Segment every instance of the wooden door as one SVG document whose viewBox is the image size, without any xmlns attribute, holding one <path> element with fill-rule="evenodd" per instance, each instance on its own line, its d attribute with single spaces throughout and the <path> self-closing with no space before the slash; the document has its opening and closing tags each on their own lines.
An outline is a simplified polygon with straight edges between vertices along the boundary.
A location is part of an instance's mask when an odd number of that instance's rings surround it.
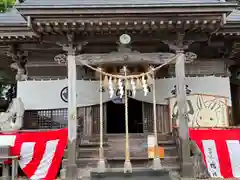
<svg viewBox="0 0 240 180">
<path fill-rule="evenodd" d="M 100 105 L 96 105 L 92 106 L 92 121 L 93 119 L 92 123 L 94 124 L 92 124 L 93 128 L 92 127 L 93 131 L 93 134 L 99 134 L 100 130 Z"/>
<path fill-rule="evenodd" d="M 99 104 L 97 105 L 92 106 L 92 133 L 95 134 L 100 134 L 100 106 Z M 103 128 L 104 128 L 103 132 L 105 133 L 106 126 L 105 128 L 106 120 L 106 104 L 107 103 L 103 104 Z"/>
<path fill-rule="evenodd" d="M 171 132 L 172 126 L 171 128 L 172 124 L 171 121 L 169 117 L 169 106 L 167 105 L 162 105 L 158 104 L 156 105 L 157 117 L 157 131 L 160 133 L 167 133 Z"/>
</svg>

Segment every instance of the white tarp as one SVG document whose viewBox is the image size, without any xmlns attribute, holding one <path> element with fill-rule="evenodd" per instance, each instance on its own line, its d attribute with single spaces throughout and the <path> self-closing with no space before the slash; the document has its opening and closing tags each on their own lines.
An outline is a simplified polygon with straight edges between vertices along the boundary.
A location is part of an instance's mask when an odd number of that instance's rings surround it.
<svg viewBox="0 0 240 180">
<path fill-rule="evenodd" d="M 67 102 L 63 101 L 61 97 L 64 95 L 60 92 L 67 86 L 67 79 L 63 80 L 36 81 L 24 81 L 18 82 L 17 96 L 21 98 L 24 104 L 26 110 L 43 109 L 54 109 L 67 108 Z M 228 104 L 231 105 L 230 85 L 229 78 L 225 77 L 218 77 L 211 76 L 207 77 L 186 77 L 186 83 L 191 91 L 191 93 L 200 93 L 204 94 L 224 96 L 228 98 Z M 91 81 L 77 80 L 77 105 L 78 107 L 94 105 L 99 103 L 99 91 L 100 93 L 99 85 L 99 81 Z M 168 104 L 168 98 L 173 96 L 171 92 L 176 84 L 175 78 L 168 78 L 164 79 L 160 79 L 156 80 L 156 104 Z M 153 98 L 152 91 L 145 97 L 142 90 L 138 90 L 135 99 L 141 101 L 145 102 L 152 103 Z M 103 101 L 106 102 L 111 100 L 109 97 L 108 89 L 107 88 L 103 95 Z"/>
</svg>

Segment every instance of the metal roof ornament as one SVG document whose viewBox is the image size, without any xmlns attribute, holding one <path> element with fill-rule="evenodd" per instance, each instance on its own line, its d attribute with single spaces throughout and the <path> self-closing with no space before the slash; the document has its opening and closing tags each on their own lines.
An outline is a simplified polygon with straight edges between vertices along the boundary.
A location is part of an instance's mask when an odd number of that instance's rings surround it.
<svg viewBox="0 0 240 180">
<path fill-rule="evenodd" d="M 58 63 L 59 64 L 66 64 L 67 62 L 67 58 L 65 54 L 59 54 L 54 57 L 54 61 Z"/>
<path fill-rule="evenodd" d="M 130 43 L 131 41 L 131 37 L 127 34 L 122 34 L 119 38 L 120 43 L 126 45 Z"/>
<path fill-rule="evenodd" d="M 185 55 L 185 63 L 190 63 L 197 59 L 197 54 L 196 54 L 192 52 L 186 52 Z"/>
</svg>

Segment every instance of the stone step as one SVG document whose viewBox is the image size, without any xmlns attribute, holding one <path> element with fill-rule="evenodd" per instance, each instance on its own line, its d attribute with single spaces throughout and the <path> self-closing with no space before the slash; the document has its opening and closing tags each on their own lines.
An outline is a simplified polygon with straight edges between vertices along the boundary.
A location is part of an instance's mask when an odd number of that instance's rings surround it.
<svg viewBox="0 0 240 180">
<path fill-rule="evenodd" d="M 93 147 L 98 148 L 100 146 L 100 142 L 83 142 L 77 146 L 80 148 L 92 148 L 90 147 L 95 148 Z M 103 146 L 105 147 L 109 146 L 108 142 L 103 142 Z"/>
<path fill-rule="evenodd" d="M 79 158 L 75 161 L 77 161 L 78 168 L 85 168 L 87 167 L 92 168 L 96 168 L 99 160 L 99 158 Z M 142 167 L 144 168 L 151 167 L 153 161 L 146 158 L 131 158 L 131 162 L 133 167 Z M 106 158 L 107 164 L 106 166 L 109 168 L 123 168 L 124 166 L 124 158 L 120 157 L 116 157 L 111 159 L 107 158 L 107 160 Z M 174 167 L 180 168 L 179 167 L 178 157 L 166 157 L 163 159 L 161 159 L 162 166 L 165 168 L 169 168 Z M 65 168 L 67 164 L 67 159 L 63 159 L 62 164 L 63 168 Z"/>
<path fill-rule="evenodd" d="M 99 155 L 99 147 L 83 147 L 78 149 L 77 158 L 92 158 L 96 157 L 96 159 Z M 164 152 L 165 156 L 178 156 L 176 146 L 169 145 L 165 145 L 164 148 Z M 110 157 L 112 153 L 110 152 L 115 152 L 114 148 L 112 147 L 104 147 L 104 155 L 108 157 L 109 155 Z M 118 151 L 118 157 L 121 154 L 123 158 L 125 154 L 124 149 L 119 153 Z M 66 149 L 64 154 L 64 158 L 67 158 L 67 149 Z M 139 155 L 137 154 L 141 154 L 143 153 L 138 153 L 135 151 L 135 156 Z M 145 152 L 145 156 L 147 156 L 147 152 Z M 133 155 L 134 153 L 132 153 L 132 157 Z M 114 156 L 113 154 L 112 156 Z"/>
<path fill-rule="evenodd" d="M 143 180 L 148 179 L 152 177 L 154 177 L 154 179 L 158 179 L 171 180 L 171 179 L 169 176 L 169 171 L 167 170 L 161 170 L 155 171 L 151 169 L 146 168 L 142 168 L 132 169 L 132 173 L 125 173 L 124 174 L 123 169 L 120 168 L 118 171 L 114 170 L 115 171 L 106 171 L 105 173 L 101 174 L 100 174 L 97 172 L 92 171 L 91 174 L 91 179 L 95 180 L 102 178 L 106 179 L 106 180 L 127 179 L 136 179 Z"/>
<path fill-rule="evenodd" d="M 98 135 L 93 135 L 91 136 L 82 136 L 81 139 L 85 141 L 94 142 L 99 142 L 100 140 L 100 136 Z M 103 140 L 106 141 L 108 140 L 108 136 L 104 135 Z"/>
<path fill-rule="evenodd" d="M 99 153 L 99 148 L 79 148 L 78 151 L 78 156 L 79 158 L 84 157 L 82 158 L 89 157 L 98 157 Z M 176 156 L 177 154 L 177 150 L 175 146 L 165 146 L 164 148 L 165 156 Z M 107 156 L 108 156 L 109 152 L 114 151 L 113 147 L 105 147 L 104 150 L 104 155 Z M 120 153 L 124 155 L 124 151 L 123 149 L 123 153 Z"/>
<path fill-rule="evenodd" d="M 81 147 L 90 147 L 99 146 L 100 144 L 100 142 L 97 142 L 81 141 L 78 146 Z M 104 142 L 103 144 L 104 146 L 108 146 L 109 144 L 116 143 L 125 143 L 125 139 L 120 139 L 116 140 L 109 140 Z M 173 140 L 159 140 L 158 143 L 160 145 L 172 145 L 177 143 Z M 133 141 L 138 142 L 146 142 L 147 145 L 147 140 L 142 139 L 136 140 L 136 139 Z"/>
<path fill-rule="evenodd" d="M 158 170 L 154 170 L 151 168 L 142 168 L 132 167 L 132 173 L 124 173 L 124 169 L 122 168 L 106 168 L 106 172 L 99 174 L 97 168 L 78 168 L 78 178 L 81 179 L 87 179 L 98 180 L 100 179 L 109 180 L 132 179 L 144 180 L 149 179 L 155 180 L 158 179 L 170 180 L 172 179 L 167 176 L 169 176 L 171 172 L 175 172 L 179 171 L 179 167 L 178 166 L 174 166 L 167 168 L 165 165 L 164 169 Z M 63 177 L 60 179 L 65 179 L 66 171 L 67 170 L 63 169 Z"/>
<path fill-rule="evenodd" d="M 107 137 L 108 141 L 112 141 L 120 139 L 125 140 L 125 134 L 108 134 Z M 159 132 L 158 136 L 158 140 L 161 141 L 174 140 L 174 136 L 171 134 L 160 134 Z M 147 139 L 148 135 L 154 135 L 152 134 L 129 134 L 129 139 Z"/>
<path fill-rule="evenodd" d="M 125 134 L 107 134 L 107 135 L 105 134 L 103 138 L 104 138 L 104 141 L 106 141 L 110 139 L 110 140 L 125 139 Z M 93 134 L 95 135 L 87 136 L 82 136 L 78 138 L 80 138 L 84 140 L 95 142 L 100 140 L 100 136 L 97 134 Z M 150 135 L 153 135 L 153 133 L 150 133 L 146 134 L 142 133 L 138 134 L 130 133 L 129 136 L 130 139 L 136 139 L 147 138 L 149 134 Z M 158 140 L 174 140 L 174 136 L 170 133 L 166 134 L 159 133 L 158 136 Z"/>
<path fill-rule="evenodd" d="M 131 163 L 137 167 L 151 167 L 152 163 L 152 159 L 149 159 L 141 157 L 131 157 Z M 124 163 L 125 159 L 124 157 L 116 157 L 112 158 L 107 158 L 108 166 L 111 168 L 123 168 Z M 170 165 L 173 164 L 178 164 L 178 157 L 176 156 L 172 156 L 168 157 L 166 156 L 165 158 L 161 158 L 162 165 L 166 165 L 166 164 Z"/>
<path fill-rule="evenodd" d="M 94 146 L 99 146 L 100 141 L 100 137 L 97 135 L 95 135 L 91 137 L 83 137 L 80 139 L 78 139 L 78 141 L 79 147 L 84 146 L 89 146 L 87 147 Z M 125 143 L 125 138 L 124 134 L 112 134 L 110 135 L 105 135 L 104 138 L 104 145 L 107 146 L 108 144 Z M 164 145 L 175 144 L 175 142 L 174 137 L 170 134 L 159 134 L 158 137 L 158 141 L 159 145 Z M 133 142 L 137 142 L 135 143 L 141 142 L 143 143 L 144 141 L 147 145 L 147 135 L 145 134 L 130 134 L 129 137 L 130 143 Z"/>
</svg>

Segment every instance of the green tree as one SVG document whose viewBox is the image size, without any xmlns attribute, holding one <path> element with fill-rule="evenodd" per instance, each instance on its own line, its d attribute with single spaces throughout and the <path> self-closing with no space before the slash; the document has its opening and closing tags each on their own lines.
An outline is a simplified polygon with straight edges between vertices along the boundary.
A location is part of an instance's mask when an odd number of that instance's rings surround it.
<svg viewBox="0 0 240 180">
<path fill-rule="evenodd" d="M 6 12 L 9 8 L 13 7 L 16 1 L 17 0 L 0 0 L 0 12 Z"/>
</svg>

